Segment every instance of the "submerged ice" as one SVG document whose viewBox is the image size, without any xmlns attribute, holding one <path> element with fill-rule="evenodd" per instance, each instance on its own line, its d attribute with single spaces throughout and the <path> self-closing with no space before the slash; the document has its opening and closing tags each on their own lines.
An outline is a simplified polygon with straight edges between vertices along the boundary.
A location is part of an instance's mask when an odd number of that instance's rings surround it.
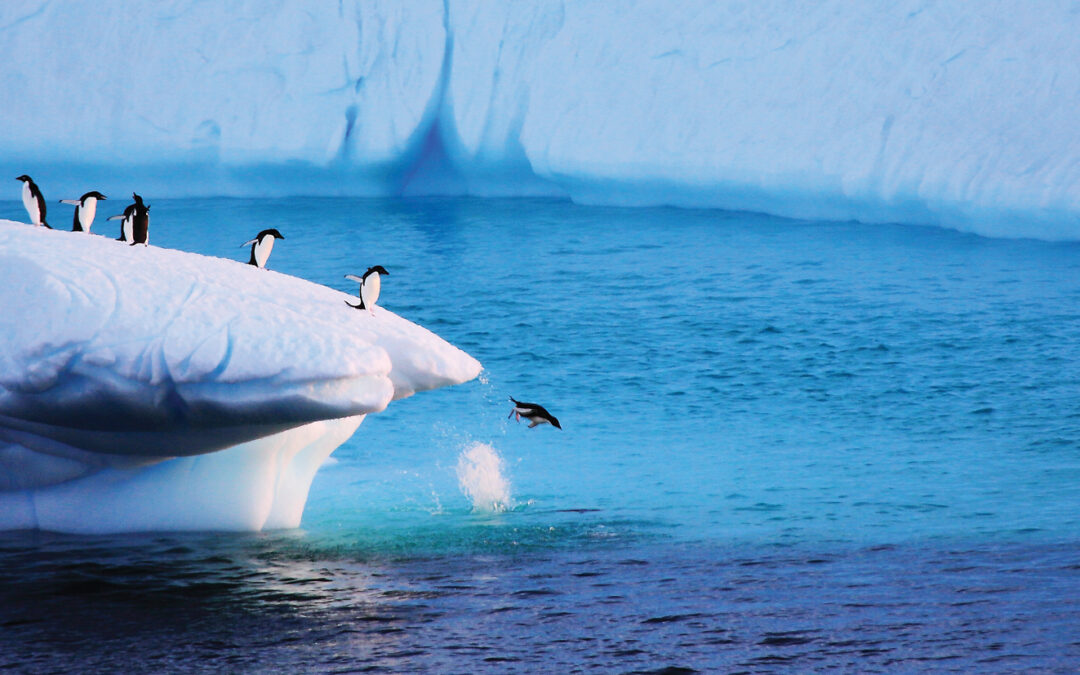
<svg viewBox="0 0 1080 675">
<path fill-rule="evenodd" d="M 478 375 L 479 363 L 442 339 L 382 308 L 375 315 L 348 309 L 345 294 L 296 278 L 226 260 L 172 250 L 127 246 L 107 238 L 0 222 L 0 330 L 5 346 L 0 352 L 0 529 L 29 528 L 84 532 L 160 529 L 245 529 L 297 526 L 315 469 L 356 429 L 366 414 L 383 410 L 391 401 L 424 390 L 466 381 Z"/>
<path fill-rule="evenodd" d="M 1080 100 L 1080 14 L 1068 3 L 1046 3 L 1036 12 L 1021 1 L 971 2 L 815 3 L 630 0 L 617 3 L 530 1 L 507 4 L 470 0 L 303 2 L 233 5 L 194 2 L 81 4 L 69 1 L 7 3 L 0 7 L 0 23 L 11 58 L 0 66 L 0 84 L 11 102 L 0 108 L 0 169 L 31 174 L 78 195 L 90 177 L 107 194 L 138 179 L 156 194 L 399 194 L 560 195 L 580 202 L 629 205 L 666 204 L 752 210 L 787 216 L 940 224 L 992 235 L 1080 238 L 1080 126 L 1073 123 Z"/>
</svg>

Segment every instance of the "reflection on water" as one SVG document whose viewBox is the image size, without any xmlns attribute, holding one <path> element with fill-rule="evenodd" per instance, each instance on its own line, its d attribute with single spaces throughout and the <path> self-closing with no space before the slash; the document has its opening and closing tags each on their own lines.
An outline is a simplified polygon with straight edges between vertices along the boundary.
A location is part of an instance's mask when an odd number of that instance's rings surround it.
<svg viewBox="0 0 1080 675">
<path fill-rule="evenodd" d="M 0 664 L 24 672 L 107 670 L 138 672 L 182 669 L 316 671 L 334 670 L 505 672 L 509 663 L 530 671 L 590 668 L 622 672 L 675 667 L 710 672 L 716 669 L 1005 672 L 1035 669 L 1066 673 L 1080 658 L 1073 625 L 1080 600 L 1075 592 L 1080 571 L 1073 546 L 801 547 L 731 548 L 626 544 L 597 541 L 568 550 L 398 558 L 333 546 L 319 547 L 302 533 L 272 536 L 195 535 L 110 538 L 63 538 L 24 534 L 0 536 Z"/>
</svg>

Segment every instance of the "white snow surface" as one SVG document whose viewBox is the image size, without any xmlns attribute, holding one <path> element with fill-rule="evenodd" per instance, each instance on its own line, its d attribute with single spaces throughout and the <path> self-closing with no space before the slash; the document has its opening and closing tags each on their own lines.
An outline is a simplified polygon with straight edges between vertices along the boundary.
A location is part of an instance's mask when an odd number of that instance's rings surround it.
<svg viewBox="0 0 1080 675">
<path fill-rule="evenodd" d="M 469 381 L 479 373 L 480 363 L 437 336 L 381 307 L 374 316 L 345 306 L 348 295 L 300 279 L 228 260 L 154 247 L 133 247 L 100 236 L 44 229 L 0 219 L 0 467 L 0 529 L 33 528 L 77 532 L 106 532 L 153 529 L 255 529 L 298 526 L 312 476 L 324 459 L 353 433 L 366 414 L 383 410 L 390 401 L 423 390 Z"/>
<path fill-rule="evenodd" d="M 995 236 L 1080 237 L 1080 7 L 1071 1 L 973 0 L 901 0 L 885 3 L 712 0 L 636 0 L 604 1 L 366 0 L 216 3 L 53 0 L 0 5 L 0 31 L 10 56 L 0 66 L 0 86 L 8 95 L 0 111 L 0 165 L 16 175 L 29 172 L 49 195 L 94 188 L 124 194 L 135 179 L 153 194 L 399 194 L 556 195 L 585 203 L 719 207 L 798 217 L 938 224 Z"/>
</svg>

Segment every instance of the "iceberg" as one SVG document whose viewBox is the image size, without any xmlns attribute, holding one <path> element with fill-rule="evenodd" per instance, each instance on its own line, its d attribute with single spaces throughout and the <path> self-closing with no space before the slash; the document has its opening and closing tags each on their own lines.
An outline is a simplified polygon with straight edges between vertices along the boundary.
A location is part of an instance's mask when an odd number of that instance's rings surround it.
<svg viewBox="0 0 1080 675">
<path fill-rule="evenodd" d="M 257 530 L 298 526 L 314 472 L 357 428 L 365 417 L 412 393 L 468 381 L 479 374 L 480 363 L 437 336 L 381 307 L 373 314 L 348 308 L 346 294 L 290 276 L 232 261 L 168 249 L 127 245 L 99 236 L 48 230 L 0 220 L 0 393 L 0 530 L 29 528 L 78 533 L 191 529 Z"/>
<path fill-rule="evenodd" d="M 0 30 L 11 57 L 0 64 L 0 85 L 10 101 L 0 109 L 0 175 L 30 173 L 52 194 L 80 194 L 90 185 L 105 192 L 126 192 L 135 181 L 158 196 L 299 194 L 397 195 L 402 194 L 551 195 L 591 204 L 687 206 L 760 211 L 782 216 L 941 225 L 1001 237 L 1080 238 L 1080 127 L 1073 122 L 1080 103 L 1080 15 L 1070 3 L 1047 3 L 1035 11 L 1022 0 L 867 3 L 628 0 L 614 3 L 537 0 L 499 4 L 476 0 L 351 0 L 315 4 L 293 0 L 264 4 L 79 2 L 41 0 L 0 5 Z"/>
</svg>

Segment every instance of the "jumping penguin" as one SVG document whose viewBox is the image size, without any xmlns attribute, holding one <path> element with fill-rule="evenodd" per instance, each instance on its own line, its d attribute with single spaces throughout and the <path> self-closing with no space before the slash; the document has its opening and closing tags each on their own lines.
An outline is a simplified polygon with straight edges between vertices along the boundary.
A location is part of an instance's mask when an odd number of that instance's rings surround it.
<svg viewBox="0 0 1080 675">
<path fill-rule="evenodd" d="M 147 238 L 144 233 L 143 241 L 139 242 L 135 242 L 134 233 L 135 217 L 137 212 L 141 209 L 144 213 L 145 217 L 145 225 L 148 229 L 148 206 L 144 207 L 142 197 L 133 192 L 133 197 L 134 203 L 126 207 L 122 214 L 109 217 L 108 220 L 122 220 L 121 234 L 117 241 L 129 242 L 132 246 L 136 243 L 147 243 Z"/>
<path fill-rule="evenodd" d="M 22 197 L 22 201 L 26 209 L 32 224 L 36 226 L 43 226 L 49 229 L 53 229 L 46 223 L 46 204 L 39 188 L 28 175 L 21 175 L 15 179 L 23 182 Z"/>
<path fill-rule="evenodd" d="M 547 423 L 561 430 L 562 428 L 557 418 L 550 414 L 544 407 L 537 404 L 518 401 L 510 396 L 510 400 L 514 405 L 508 417 L 516 417 L 516 421 L 520 421 L 523 416 L 530 421 L 529 429 L 533 428 L 539 425 Z"/>
<path fill-rule="evenodd" d="M 276 239 L 285 239 L 277 229 L 270 228 L 262 231 L 253 239 L 241 245 L 241 247 L 251 245 L 251 251 L 249 264 L 260 268 L 264 268 L 273 248 Z"/>
<path fill-rule="evenodd" d="M 77 200 L 59 200 L 62 203 L 76 206 L 73 221 L 73 231 L 80 231 L 89 233 L 95 217 L 98 201 L 107 199 L 104 195 L 97 191 L 92 191 L 85 194 Z"/>
<path fill-rule="evenodd" d="M 367 309 L 372 315 L 381 290 L 381 282 L 380 275 L 389 276 L 389 272 L 379 264 L 368 269 L 361 278 L 354 275 L 346 275 L 344 278 L 360 283 L 359 295 L 360 299 L 360 305 L 354 305 L 346 301 L 349 306 L 358 309 Z"/>
</svg>

